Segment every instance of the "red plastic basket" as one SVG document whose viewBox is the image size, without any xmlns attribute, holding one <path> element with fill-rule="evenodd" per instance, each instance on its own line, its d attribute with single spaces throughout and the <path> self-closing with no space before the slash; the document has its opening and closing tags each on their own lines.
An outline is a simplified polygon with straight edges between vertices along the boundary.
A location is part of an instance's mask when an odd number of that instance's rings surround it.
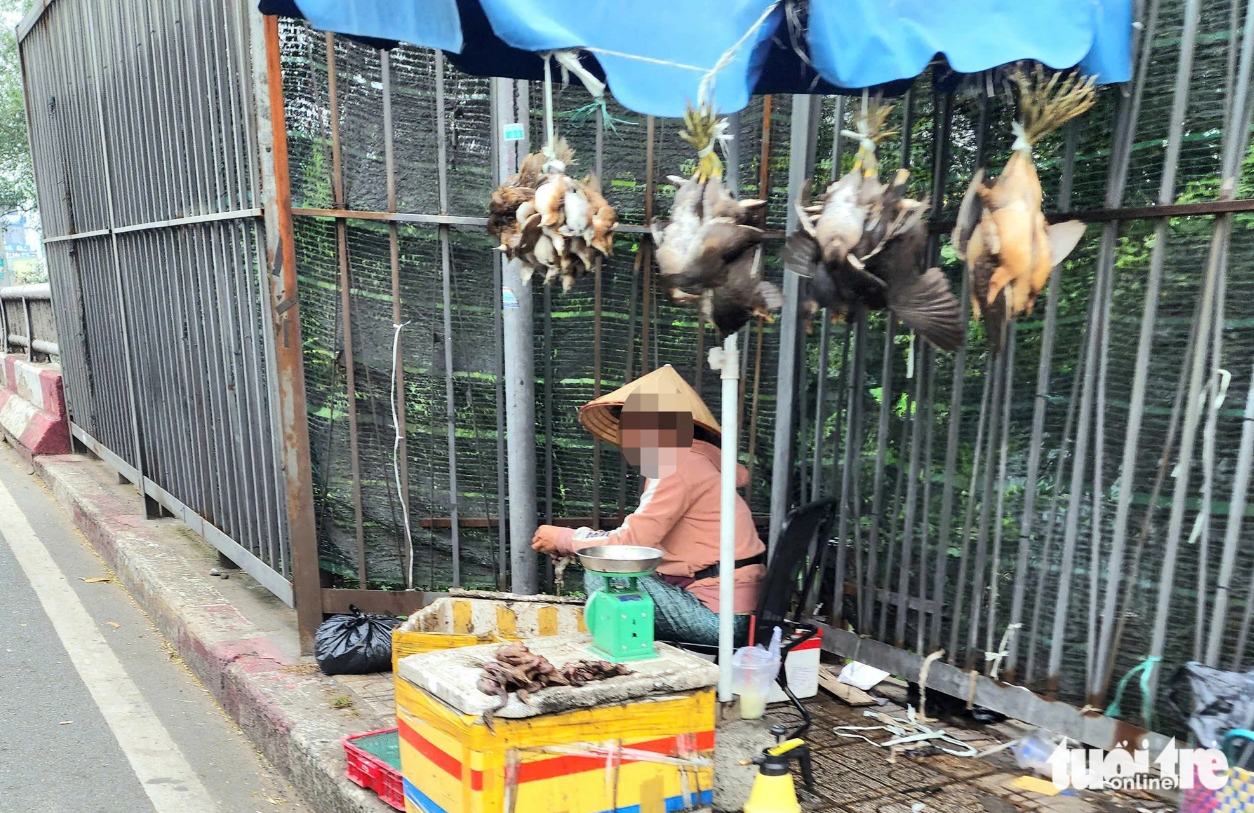
<svg viewBox="0 0 1254 813">
<path fill-rule="evenodd" d="M 347 756 L 347 777 L 356 784 L 374 791 L 385 803 L 398 810 L 405 810 L 402 776 L 398 765 L 391 764 L 385 759 L 365 749 L 363 745 L 381 745 L 390 738 L 393 742 L 398 735 L 398 729 L 393 727 L 365 733 L 347 736 L 342 740 Z M 371 749 L 389 754 L 398 751 L 398 746 L 391 748 L 385 747 Z M 374 743 L 360 742 L 374 738 Z"/>
</svg>

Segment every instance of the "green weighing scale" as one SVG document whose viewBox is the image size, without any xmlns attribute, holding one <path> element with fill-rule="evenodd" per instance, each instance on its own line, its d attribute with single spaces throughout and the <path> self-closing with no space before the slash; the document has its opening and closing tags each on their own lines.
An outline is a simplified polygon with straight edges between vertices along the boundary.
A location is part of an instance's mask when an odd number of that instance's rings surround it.
<svg viewBox="0 0 1254 813">
<path fill-rule="evenodd" d="M 611 545 L 586 548 L 578 552 L 581 564 L 586 571 L 602 576 L 606 581 L 606 587 L 593 593 L 588 599 L 585 609 L 585 622 L 593 637 L 592 652 L 605 660 L 615 663 L 655 658 L 654 643 L 654 603 L 650 596 L 639 588 L 637 580 L 650 575 L 662 561 L 662 551 L 647 547 Z"/>
</svg>

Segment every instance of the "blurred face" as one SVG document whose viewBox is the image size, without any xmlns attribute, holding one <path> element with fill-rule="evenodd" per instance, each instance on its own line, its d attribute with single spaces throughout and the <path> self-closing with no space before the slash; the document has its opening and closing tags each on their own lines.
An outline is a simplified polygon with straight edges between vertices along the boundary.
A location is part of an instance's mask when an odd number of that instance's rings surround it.
<svg viewBox="0 0 1254 813">
<path fill-rule="evenodd" d="M 677 394 L 637 393 L 630 395 L 620 414 L 620 445 L 623 455 L 632 465 L 637 466 L 646 478 L 657 479 L 668 476 L 677 470 L 680 451 L 691 447 L 693 440 L 693 418 L 691 413 L 681 405 Z"/>
</svg>

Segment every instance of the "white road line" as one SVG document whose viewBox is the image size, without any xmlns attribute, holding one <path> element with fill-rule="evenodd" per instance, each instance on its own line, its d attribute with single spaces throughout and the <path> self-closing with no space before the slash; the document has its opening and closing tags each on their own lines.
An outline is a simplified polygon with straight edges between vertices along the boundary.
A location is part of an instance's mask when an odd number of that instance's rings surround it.
<svg viewBox="0 0 1254 813">
<path fill-rule="evenodd" d="M 3 534 L 52 623 L 82 681 L 86 685 L 157 813 L 209 813 L 218 807 L 124 668 L 5 486 L 0 481 L 0 517 L 4 517 Z"/>
</svg>

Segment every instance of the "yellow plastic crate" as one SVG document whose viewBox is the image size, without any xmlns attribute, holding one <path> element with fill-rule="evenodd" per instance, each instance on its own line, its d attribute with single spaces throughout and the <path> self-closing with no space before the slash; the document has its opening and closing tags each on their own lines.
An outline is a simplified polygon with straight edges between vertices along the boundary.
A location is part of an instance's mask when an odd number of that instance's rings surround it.
<svg viewBox="0 0 1254 813">
<path fill-rule="evenodd" d="M 522 719 L 497 719 L 491 732 L 478 716 L 462 714 L 399 677 L 396 684 L 401 759 L 407 813 L 608 813 L 619 809 L 652 813 L 708 807 L 712 804 L 715 692 L 707 689 L 685 694 Z M 709 760 L 707 765 L 692 765 L 693 758 Z"/>
<path fill-rule="evenodd" d="M 442 597 L 413 615 L 393 631 L 392 664 L 394 672 L 400 659 L 409 655 L 474 645 L 587 631 L 584 621 L 583 600 L 496 593 L 475 592 Z"/>
</svg>

